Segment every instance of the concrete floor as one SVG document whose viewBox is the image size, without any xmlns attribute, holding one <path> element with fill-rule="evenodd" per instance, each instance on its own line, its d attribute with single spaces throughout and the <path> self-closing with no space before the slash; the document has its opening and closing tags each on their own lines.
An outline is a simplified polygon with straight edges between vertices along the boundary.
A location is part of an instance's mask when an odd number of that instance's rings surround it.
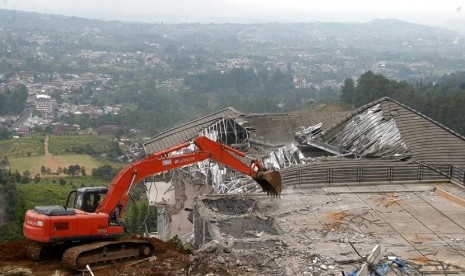
<svg viewBox="0 0 465 276">
<path fill-rule="evenodd" d="M 350 241 L 360 255 L 367 255 L 376 244 L 380 244 L 383 257 L 395 256 L 399 258 L 422 266 L 423 272 L 437 273 L 445 270 L 449 273 L 465 275 L 465 207 L 435 193 L 433 188 L 438 187 L 465 200 L 465 190 L 450 183 L 423 184 L 406 184 L 328 187 L 315 189 L 286 189 L 279 200 L 255 195 L 248 197 L 257 201 L 256 207 L 241 218 L 259 217 L 268 221 L 272 220 L 279 234 L 257 228 L 255 240 L 250 235 L 254 229 L 247 228 L 247 235 L 241 232 L 245 227 L 235 227 L 231 224 L 219 223 L 221 235 L 212 239 L 234 238 L 236 243 L 257 244 L 264 253 L 271 243 L 266 240 L 284 242 L 286 249 L 277 251 L 276 246 L 268 250 L 268 256 L 272 255 L 277 269 L 270 273 L 296 275 L 313 273 L 318 270 L 320 275 L 343 271 L 349 272 L 361 264 L 349 261 L 359 258 L 349 242 Z M 212 223 L 228 219 L 228 216 L 214 216 Z M 332 267 L 332 272 L 321 270 L 320 265 Z M 239 233 L 225 231 L 224 227 L 231 227 Z M 210 198 L 221 199 L 221 195 Z"/>
</svg>

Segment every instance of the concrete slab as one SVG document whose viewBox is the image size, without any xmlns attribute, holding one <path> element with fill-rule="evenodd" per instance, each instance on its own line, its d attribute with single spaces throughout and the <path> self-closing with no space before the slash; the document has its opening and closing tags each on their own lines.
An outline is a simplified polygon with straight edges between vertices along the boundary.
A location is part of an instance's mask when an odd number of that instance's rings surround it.
<svg viewBox="0 0 465 276">
<path fill-rule="evenodd" d="M 376 237 L 380 239 L 380 245 L 381 243 L 384 248 L 395 247 L 413 247 L 402 235 L 398 234 L 380 234 Z"/>
<path fill-rule="evenodd" d="M 411 246 L 392 246 L 384 248 L 383 256 L 395 256 L 405 260 L 416 258 L 420 256 L 422 256 L 420 252 L 413 247 Z"/>
<path fill-rule="evenodd" d="M 465 228 L 458 225 L 454 222 L 450 220 L 446 221 L 446 220 L 436 222 L 434 221 L 429 221 L 423 222 L 425 226 L 435 233 L 442 234 L 460 234 L 465 235 Z"/>
<path fill-rule="evenodd" d="M 435 260 L 440 260 L 445 263 L 456 265 L 462 265 L 463 267 L 464 261 L 464 255 L 460 252 L 459 252 L 453 247 L 449 245 L 428 245 L 427 247 L 421 246 L 415 248 L 424 256 L 430 259 Z"/>
<path fill-rule="evenodd" d="M 463 207 L 457 208 L 454 203 L 439 198 L 429 191 L 435 186 L 423 184 L 412 187 L 405 184 L 376 187 L 372 185 L 367 187 L 360 186 L 352 187 L 333 187 L 326 189 L 295 189 L 290 193 L 285 193 L 280 200 L 263 197 L 251 197 L 257 200 L 258 209 L 253 215 L 272 219 L 280 230 L 278 235 L 273 235 L 274 240 L 270 241 L 260 237 L 260 227 L 272 224 L 252 226 L 254 241 L 240 238 L 249 235 L 241 232 L 244 222 L 238 227 L 230 226 L 236 240 L 243 247 L 248 244 L 249 252 L 254 258 L 266 260 L 273 258 L 280 261 L 278 266 L 293 275 L 302 275 L 306 272 L 322 272 L 320 265 L 337 267 L 337 271 L 352 271 L 358 258 L 349 244 L 350 240 L 361 254 L 368 255 L 376 244 L 381 244 L 383 256 L 396 256 L 405 260 L 428 260 L 448 262 L 465 267 L 465 213 Z M 425 188 L 425 192 L 403 192 L 403 190 L 420 188 Z M 202 234 L 208 227 L 200 226 L 193 231 Z M 214 220 L 215 216 L 201 218 L 205 221 Z M 328 193 L 329 189 L 341 191 L 341 193 Z M 454 186 L 445 186 L 451 190 L 458 189 Z M 246 251 L 237 256 L 248 256 Z M 270 275 L 286 275 L 278 272 Z M 236 215 L 236 219 L 247 215 Z M 226 235 L 218 236 L 226 239 Z M 388 190 L 387 194 L 381 190 Z"/>
<path fill-rule="evenodd" d="M 461 211 L 465 213 L 465 207 L 452 202 L 452 203 L 445 200 L 443 200 L 439 201 L 431 202 L 430 205 L 440 211 L 445 212 L 443 211 L 454 212 L 459 212 Z"/>
<path fill-rule="evenodd" d="M 347 187 L 353 192 L 357 192 L 358 191 L 363 193 L 369 191 L 378 191 L 380 190 L 378 186 L 376 185 L 372 185 L 368 186 L 351 186 Z"/>
<path fill-rule="evenodd" d="M 378 212 L 379 216 L 385 220 L 392 223 L 393 222 L 410 222 L 416 220 L 412 215 L 405 210 L 402 210 L 398 211 L 394 211 L 396 212 L 388 211 L 383 211 Z"/>
<path fill-rule="evenodd" d="M 410 212 L 412 211 L 417 212 L 427 212 L 431 213 L 439 211 L 433 206 L 429 204 L 431 203 L 425 202 L 421 203 L 421 202 L 410 203 L 402 202 L 400 203 L 401 207 Z"/>
<path fill-rule="evenodd" d="M 410 191 L 410 190 L 406 185 L 396 184 L 398 185 L 392 184 L 388 184 L 386 185 L 376 185 L 379 190 L 384 191 L 389 191 L 387 192 L 394 191 Z"/>
<path fill-rule="evenodd" d="M 404 239 L 408 241 L 410 244 L 415 245 L 436 244 L 443 244 L 444 242 L 443 238 L 439 236 L 435 233 L 428 234 L 412 233 L 403 233 L 402 235 Z"/>
<path fill-rule="evenodd" d="M 435 233 L 426 227 L 421 223 L 417 221 L 413 221 L 411 222 L 394 222 L 389 224 L 400 233 L 405 234 L 430 234 Z"/>
<path fill-rule="evenodd" d="M 445 211 L 444 210 L 443 215 L 457 222 L 465 221 L 465 211 Z"/>
<path fill-rule="evenodd" d="M 440 218 L 444 216 L 444 214 L 440 212 L 435 210 L 429 211 L 422 210 L 418 210 L 414 208 L 410 208 L 407 210 L 406 211 L 418 220 L 421 221 L 436 221 L 438 217 L 439 218 Z"/>
</svg>

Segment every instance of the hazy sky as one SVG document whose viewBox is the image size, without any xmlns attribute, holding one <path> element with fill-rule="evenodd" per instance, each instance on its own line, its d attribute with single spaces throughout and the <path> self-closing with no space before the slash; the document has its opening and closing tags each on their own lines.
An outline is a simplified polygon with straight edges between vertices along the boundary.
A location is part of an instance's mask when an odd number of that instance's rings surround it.
<svg viewBox="0 0 465 276">
<path fill-rule="evenodd" d="M 175 23 L 196 21 L 205 23 L 212 22 L 291 22 L 314 21 L 368 21 L 374 18 L 393 18 L 422 23 L 429 23 L 449 19 L 465 19 L 465 0 L 333 0 L 0 0 L 0 8 L 41 12 L 76 16 L 92 18 L 129 21 L 160 22 Z"/>
</svg>

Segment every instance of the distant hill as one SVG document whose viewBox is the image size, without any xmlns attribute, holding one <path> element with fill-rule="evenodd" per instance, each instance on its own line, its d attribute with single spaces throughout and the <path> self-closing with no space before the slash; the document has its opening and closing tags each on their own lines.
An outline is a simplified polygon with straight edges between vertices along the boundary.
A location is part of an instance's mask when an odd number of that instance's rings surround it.
<svg viewBox="0 0 465 276">
<path fill-rule="evenodd" d="M 41 29 L 49 29 L 69 32 L 82 30 L 91 27 L 97 27 L 109 32 L 129 30 L 140 33 L 164 33 L 171 28 L 193 32 L 209 33 L 226 29 L 231 32 L 262 39 L 281 37 L 298 38 L 304 36 L 327 36 L 340 37 L 379 38 L 394 37 L 398 38 L 427 37 L 446 33 L 453 34 L 450 30 L 407 22 L 393 19 L 377 19 L 370 22 L 362 23 L 319 22 L 305 23 L 277 23 L 255 24 L 204 24 L 194 23 L 190 24 L 134 23 L 98 20 L 30 12 L 0 9 L 0 24 L 1 28 L 28 29 L 34 30 Z"/>
<path fill-rule="evenodd" d="M 441 23 L 437 24 L 438 26 L 444 28 L 461 32 L 463 34 L 465 34 L 465 19 L 451 19 L 453 20 L 448 20 Z"/>
<path fill-rule="evenodd" d="M 98 27 L 108 31 L 116 31 L 121 28 L 130 27 L 133 32 L 135 27 L 139 27 L 142 30 L 146 30 L 147 24 L 127 23 L 112 21 L 108 21 L 88 19 L 77 17 L 73 17 L 32 12 L 10 10 L 0 9 L 0 24 L 1 28 L 7 28 L 27 30 L 38 30 L 36 29 L 52 30 L 60 32 L 68 32 L 81 31 L 91 27 Z"/>
</svg>

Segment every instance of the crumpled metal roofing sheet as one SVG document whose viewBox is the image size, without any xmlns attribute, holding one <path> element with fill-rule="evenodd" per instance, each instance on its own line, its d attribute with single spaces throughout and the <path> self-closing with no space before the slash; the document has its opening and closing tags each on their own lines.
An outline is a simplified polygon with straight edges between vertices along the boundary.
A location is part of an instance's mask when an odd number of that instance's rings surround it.
<svg viewBox="0 0 465 276">
<path fill-rule="evenodd" d="M 370 109 L 379 105 L 382 111 L 383 117 L 385 121 L 394 120 L 400 135 L 405 143 L 411 158 L 416 161 L 429 164 L 444 164 L 453 165 L 461 168 L 465 168 L 465 138 L 459 134 L 439 123 L 415 110 L 409 107 L 387 97 L 385 97 L 361 107 L 350 114 L 343 120 L 335 124 L 321 133 L 321 137 L 325 142 L 334 137 L 349 124 L 351 120 Z M 390 138 L 397 139 L 397 134 Z M 368 147 L 367 150 L 373 150 Z M 379 144 L 375 144 L 374 148 Z"/>
<path fill-rule="evenodd" d="M 355 115 L 352 119 L 347 122 L 341 131 L 337 132 L 334 136 L 326 137 L 325 141 L 329 144 L 347 152 L 351 152 L 358 156 L 367 157 L 385 157 L 402 156 L 408 154 L 407 146 L 401 136 L 394 119 L 384 117 L 383 111 L 380 103 L 359 114 Z"/>
</svg>

